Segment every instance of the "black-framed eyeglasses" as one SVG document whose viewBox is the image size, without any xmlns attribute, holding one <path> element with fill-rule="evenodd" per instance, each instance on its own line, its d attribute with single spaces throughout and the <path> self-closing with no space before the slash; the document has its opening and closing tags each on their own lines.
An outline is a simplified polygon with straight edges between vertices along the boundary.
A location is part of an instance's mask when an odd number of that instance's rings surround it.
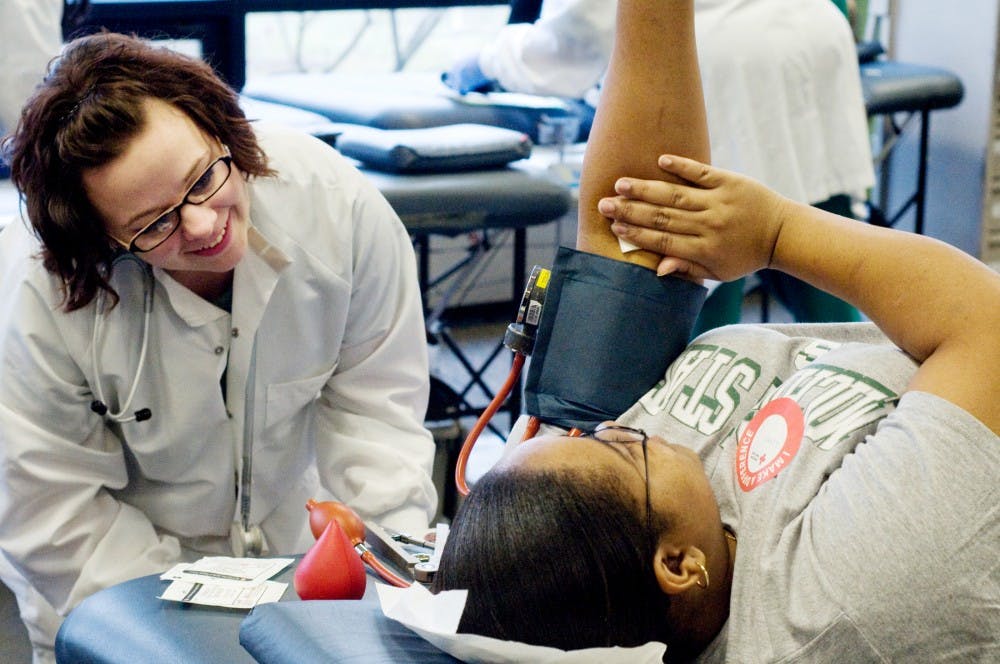
<svg viewBox="0 0 1000 664">
<path fill-rule="evenodd" d="M 647 447 L 648 435 L 641 429 L 621 425 L 611 424 L 613 425 L 600 426 L 592 431 L 582 432 L 579 436 L 605 443 L 634 443 L 642 445 L 644 471 L 646 510 L 646 533 L 651 546 L 653 545 L 652 513 Z"/>
<path fill-rule="evenodd" d="M 129 251 L 136 253 L 148 252 L 159 246 L 172 236 L 181 223 L 181 209 L 186 205 L 202 205 L 210 199 L 223 187 L 230 177 L 232 156 L 225 154 L 212 162 L 187 192 L 179 204 L 157 218 L 134 235 L 128 244 Z"/>
</svg>

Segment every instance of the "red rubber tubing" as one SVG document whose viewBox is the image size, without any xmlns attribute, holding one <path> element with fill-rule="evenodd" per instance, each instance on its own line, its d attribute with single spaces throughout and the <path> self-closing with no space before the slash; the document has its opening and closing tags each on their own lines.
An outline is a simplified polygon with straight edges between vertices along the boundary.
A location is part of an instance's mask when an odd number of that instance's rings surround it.
<svg viewBox="0 0 1000 664">
<path fill-rule="evenodd" d="M 371 551 L 366 551 L 360 554 L 362 560 L 366 563 L 384 580 L 394 586 L 404 588 L 408 587 L 412 584 L 398 576 L 391 571 L 377 559 Z"/>
<path fill-rule="evenodd" d="M 458 492 L 463 496 L 467 496 L 470 491 L 465 478 L 467 462 L 473 448 L 481 433 L 496 412 L 507 398 L 519 376 L 525 360 L 525 355 L 517 353 L 514 358 L 511 369 L 506 381 L 480 416 L 475 425 L 470 431 L 464 442 L 457 459 L 455 473 L 455 481 Z"/>
</svg>

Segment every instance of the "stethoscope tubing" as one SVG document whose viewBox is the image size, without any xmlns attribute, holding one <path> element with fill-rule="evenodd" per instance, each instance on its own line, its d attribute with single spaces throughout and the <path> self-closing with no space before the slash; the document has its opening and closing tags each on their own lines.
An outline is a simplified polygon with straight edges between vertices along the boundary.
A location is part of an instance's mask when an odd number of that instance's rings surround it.
<svg viewBox="0 0 1000 664">
<path fill-rule="evenodd" d="M 126 253 L 116 258 L 114 262 L 129 260 L 136 262 L 143 271 L 143 329 L 138 364 L 125 401 L 118 412 L 107 411 L 102 417 L 113 422 L 122 423 L 139 420 L 138 413 L 127 415 L 136 392 L 145 365 L 148 347 L 149 331 L 154 295 L 152 271 L 149 265 L 132 254 Z M 107 295 L 105 291 L 99 290 L 95 307 L 94 324 L 91 349 L 93 366 L 95 375 L 94 383 L 95 403 L 107 408 L 101 382 L 101 372 L 98 349 Z"/>
</svg>

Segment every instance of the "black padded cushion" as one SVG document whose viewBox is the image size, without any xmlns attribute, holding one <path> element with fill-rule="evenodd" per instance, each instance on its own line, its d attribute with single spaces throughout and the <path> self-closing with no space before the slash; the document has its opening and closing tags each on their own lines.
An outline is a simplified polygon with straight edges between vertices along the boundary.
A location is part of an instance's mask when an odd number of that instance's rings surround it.
<svg viewBox="0 0 1000 664">
<path fill-rule="evenodd" d="M 453 236 L 484 228 L 501 229 L 519 229 L 550 222 L 567 213 L 572 203 L 572 194 L 569 188 L 542 172 L 536 172 L 518 162 L 498 169 L 461 171 L 445 174 L 420 173 L 414 174 L 391 174 L 370 169 L 361 171 L 379 190 L 400 217 L 409 232 L 415 234 L 437 234 Z"/>
<path fill-rule="evenodd" d="M 856 47 L 859 63 L 863 64 L 872 62 L 885 53 L 884 49 L 881 43 L 877 41 L 865 41 L 857 44 Z"/>
<path fill-rule="evenodd" d="M 868 114 L 873 115 L 912 111 L 933 110 L 953 107 L 963 99 L 964 87 L 958 76 L 948 70 L 920 65 L 885 60 L 867 63 L 860 66 L 863 94 Z"/>
<path fill-rule="evenodd" d="M 380 74 L 316 73 L 286 74 L 256 77 L 247 82 L 242 94 L 253 98 L 293 106 L 323 115 L 330 121 L 387 129 L 410 129 L 469 123 L 497 126 L 525 133 L 538 144 L 539 126 L 545 118 L 577 117 L 581 111 L 577 104 L 556 98 L 502 93 L 460 95 L 443 84 L 438 73 L 422 72 L 395 72 Z"/>
<path fill-rule="evenodd" d="M 531 155 L 532 142 L 526 134 L 513 130 L 477 124 L 457 124 L 431 128 L 390 130 L 359 126 L 347 126 L 337 139 L 335 145 L 342 154 L 362 162 L 367 168 L 396 173 L 449 172 L 499 167 Z"/>
</svg>

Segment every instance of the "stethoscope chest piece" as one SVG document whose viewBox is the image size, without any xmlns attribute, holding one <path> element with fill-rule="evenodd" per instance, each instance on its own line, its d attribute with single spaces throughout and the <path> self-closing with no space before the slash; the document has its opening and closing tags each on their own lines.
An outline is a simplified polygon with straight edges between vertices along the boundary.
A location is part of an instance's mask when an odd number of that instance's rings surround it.
<svg viewBox="0 0 1000 664">
<path fill-rule="evenodd" d="M 239 523 L 233 523 L 230 532 L 230 541 L 233 555 L 239 557 L 258 557 L 266 554 L 266 548 L 262 531 L 258 526 L 254 525 L 249 527 L 249 529 L 244 529 Z"/>
</svg>

